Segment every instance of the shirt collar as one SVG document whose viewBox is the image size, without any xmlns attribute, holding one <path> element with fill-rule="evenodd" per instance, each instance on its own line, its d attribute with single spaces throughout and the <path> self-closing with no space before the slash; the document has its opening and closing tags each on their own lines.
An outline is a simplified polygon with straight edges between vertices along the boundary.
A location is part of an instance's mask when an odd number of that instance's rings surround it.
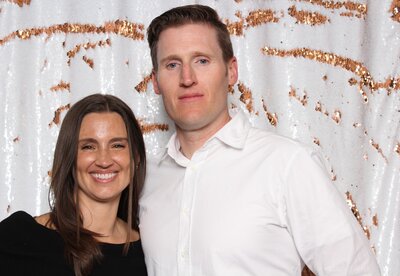
<svg viewBox="0 0 400 276">
<path fill-rule="evenodd" d="M 232 115 L 232 119 L 206 142 L 204 146 L 208 144 L 211 140 L 216 139 L 233 148 L 242 149 L 244 146 L 251 126 L 246 116 L 243 111 L 239 110 L 234 110 L 230 111 L 230 115 Z M 170 138 L 162 153 L 161 152 L 158 164 L 161 163 L 168 155 L 175 160 L 179 164 L 191 161 L 185 157 L 180 151 L 180 143 L 175 132 Z"/>
<path fill-rule="evenodd" d="M 240 149 L 244 147 L 249 131 L 251 126 L 246 116 L 243 111 L 239 110 L 231 110 L 232 119 L 212 137 L 208 140 L 212 140 L 215 137 L 227 145 L 233 148 Z"/>
</svg>

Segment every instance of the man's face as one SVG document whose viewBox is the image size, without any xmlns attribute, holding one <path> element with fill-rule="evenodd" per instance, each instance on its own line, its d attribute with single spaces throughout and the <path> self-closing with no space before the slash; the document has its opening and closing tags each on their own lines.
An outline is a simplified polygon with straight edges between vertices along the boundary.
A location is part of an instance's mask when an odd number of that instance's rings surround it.
<svg viewBox="0 0 400 276">
<path fill-rule="evenodd" d="M 232 58 L 228 63 L 224 62 L 221 50 L 217 40 L 216 30 L 205 24 L 187 24 L 182 26 L 168 28 L 161 33 L 158 43 L 157 52 L 158 69 L 153 74 L 153 85 L 156 93 L 162 95 L 165 107 L 168 114 L 175 123 L 178 131 L 191 131 L 204 130 L 212 135 L 229 120 L 227 101 L 228 86 L 234 84 L 237 80 L 237 65 L 236 58 Z"/>
</svg>

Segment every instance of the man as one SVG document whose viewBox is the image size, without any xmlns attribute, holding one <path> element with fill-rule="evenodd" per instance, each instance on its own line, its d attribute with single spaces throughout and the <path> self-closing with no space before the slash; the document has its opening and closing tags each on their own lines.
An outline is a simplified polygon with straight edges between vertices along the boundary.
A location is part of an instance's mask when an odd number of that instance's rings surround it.
<svg viewBox="0 0 400 276">
<path fill-rule="evenodd" d="M 234 56 L 228 31 L 213 9 L 199 5 L 191 5 L 172 9 L 154 19 L 148 28 L 148 37 L 154 69 L 152 79 L 155 92 L 162 96 L 167 113 L 175 123 L 176 132 L 159 158 L 149 163 L 148 176 L 140 202 L 140 229 L 149 275 L 166 276 L 243 276 L 252 275 L 259 276 L 300 275 L 305 263 L 316 275 L 379 275 L 379 269 L 364 234 L 341 196 L 331 183 L 328 175 L 313 151 L 287 138 L 251 127 L 244 114 L 239 112 L 231 118 L 228 111 L 227 98 L 228 87 L 236 83 L 238 76 L 237 60 Z"/>
</svg>

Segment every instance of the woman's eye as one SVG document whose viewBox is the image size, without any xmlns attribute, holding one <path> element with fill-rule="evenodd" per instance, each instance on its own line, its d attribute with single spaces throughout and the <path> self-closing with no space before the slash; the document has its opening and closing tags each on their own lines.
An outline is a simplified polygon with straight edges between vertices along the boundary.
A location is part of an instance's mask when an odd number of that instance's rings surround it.
<svg viewBox="0 0 400 276">
<path fill-rule="evenodd" d="M 94 146 L 92 145 L 82 145 L 81 148 L 81 150 L 93 150 L 94 148 Z"/>
<path fill-rule="evenodd" d="M 116 149 L 122 149 L 126 147 L 125 144 L 123 144 L 117 143 L 119 144 L 114 144 L 112 147 Z"/>
</svg>

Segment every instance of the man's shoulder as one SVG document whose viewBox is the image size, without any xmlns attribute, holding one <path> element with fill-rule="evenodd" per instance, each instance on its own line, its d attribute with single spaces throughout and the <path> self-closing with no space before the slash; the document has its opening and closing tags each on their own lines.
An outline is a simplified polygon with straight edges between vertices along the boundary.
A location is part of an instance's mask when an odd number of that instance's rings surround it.
<svg viewBox="0 0 400 276">
<path fill-rule="evenodd" d="M 301 142 L 297 140 L 290 137 L 286 136 L 264 129 L 253 127 L 251 127 L 248 137 L 247 142 L 248 145 L 254 145 L 262 147 L 272 147 L 282 149 L 290 149 L 303 148 L 307 148 L 307 146 Z"/>
</svg>

